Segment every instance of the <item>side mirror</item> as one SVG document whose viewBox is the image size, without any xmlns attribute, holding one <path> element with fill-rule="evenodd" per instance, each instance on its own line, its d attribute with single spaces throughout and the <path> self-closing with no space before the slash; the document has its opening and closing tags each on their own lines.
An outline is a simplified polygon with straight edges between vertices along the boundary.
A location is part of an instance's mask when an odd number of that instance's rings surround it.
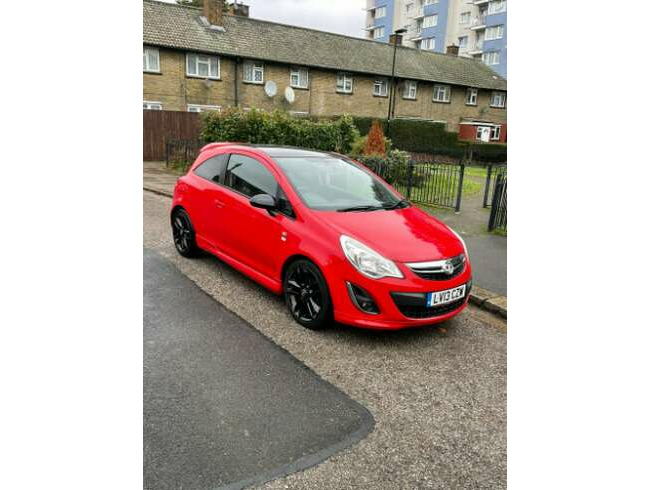
<svg viewBox="0 0 650 490">
<path fill-rule="evenodd" d="M 249 201 L 252 206 L 257 208 L 266 209 L 270 213 L 277 210 L 277 205 L 276 201 L 274 197 L 268 194 L 259 194 L 252 197 Z"/>
</svg>

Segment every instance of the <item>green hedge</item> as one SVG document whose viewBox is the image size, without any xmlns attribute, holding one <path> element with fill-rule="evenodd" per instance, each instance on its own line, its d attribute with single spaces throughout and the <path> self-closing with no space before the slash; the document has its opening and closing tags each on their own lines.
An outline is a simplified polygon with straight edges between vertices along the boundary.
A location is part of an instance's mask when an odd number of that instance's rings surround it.
<svg viewBox="0 0 650 490">
<path fill-rule="evenodd" d="M 349 152 L 353 142 L 359 137 L 359 133 L 355 126 L 351 117 L 346 115 L 332 120 L 314 121 L 307 119 L 295 118 L 282 111 L 267 112 L 254 109 L 247 112 L 236 107 L 222 112 L 207 112 L 203 114 L 203 127 L 200 135 L 205 142 L 226 141 L 259 144 L 271 144 L 295 146 L 324 151 Z"/>
<path fill-rule="evenodd" d="M 507 145 L 495 144 L 475 144 L 458 140 L 458 133 L 445 130 L 445 124 L 428 121 L 407 119 L 395 119 L 391 121 L 390 135 L 387 131 L 387 119 L 380 119 L 385 134 L 392 142 L 394 148 L 415 153 L 424 153 L 448 156 L 454 158 L 461 159 L 467 156 L 467 152 L 471 149 L 473 161 L 491 163 L 503 162 L 507 161 Z M 353 120 L 361 135 L 366 135 L 374 118 L 362 117 L 355 117 Z"/>
</svg>

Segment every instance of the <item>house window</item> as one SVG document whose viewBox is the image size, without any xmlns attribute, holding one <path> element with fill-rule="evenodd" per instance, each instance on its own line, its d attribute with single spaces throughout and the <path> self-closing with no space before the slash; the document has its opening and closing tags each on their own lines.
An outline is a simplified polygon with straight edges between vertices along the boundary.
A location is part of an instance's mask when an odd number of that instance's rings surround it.
<svg viewBox="0 0 650 490">
<path fill-rule="evenodd" d="M 485 40 L 490 40 L 499 39 L 503 38 L 504 29 L 504 25 L 499 25 L 495 26 L 492 26 L 487 28 L 485 34 Z"/>
<path fill-rule="evenodd" d="M 477 105 L 478 93 L 478 89 L 474 88 L 469 88 L 467 89 L 466 100 L 466 105 L 470 105 L 475 106 Z"/>
<path fill-rule="evenodd" d="M 500 53 L 497 51 L 490 51 L 492 52 L 487 52 L 483 53 L 482 58 L 483 63 L 487 65 L 498 65 L 500 62 Z"/>
<path fill-rule="evenodd" d="M 464 12 L 460 14 L 460 23 L 462 24 L 466 24 L 470 22 L 471 12 L 467 11 L 469 12 Z"/>
<path fill-rule="evenodd" d="M 435 38 L 428 38 L 422 40 L 420 45 L 421 49 L 428 50 L 434 50 L 436 42 Z"/>
<path fill-rule="evenodd" d="M 212 56 L 187 53 L 186 58 L 186 72 L 187 76 L 215 79 L 220 78 L 220 67 L 219 58 Z"/>
<path fill-rule="evenodd" d="M 385 32 L 385 28 L 383 27 L 384 26 L 376 28 L 373 32 L 373 37 L 374 39 L 378 39 L 384 37 Z"/>
<path fill-rule="evenodd" d="M 304 89 L 308 88 L 308 68 L 300 68 L 294 67 L 296 68 L 291 68 L 290 77 L 290 85 L 295 88 L 302 88 Z"/>
<path fill-rule="evenodd" d="M 433 90 L 433 102 L 450 102 L 450 85 L 434 85 Z"/>
<path fill-rule="evenodd" d="M 144 101 L 143 102 L 143 110 L 162 110 L 162 105 L 160 102 Z"/>
<path fill-rule="evenodd" d="M 494 0 L 489 3 L 488 8 L 488 15 L 491 14 L 501 13 L 506 11 L 506 0 Z"/>
<path fill-rule="evenodd" d="M 289 114 L 294 117 L 299 118 L 305 118 L 309 117 L 309 113 L 304 111 L 289 111 Z"/>
<path fill-rule="evenodd" d="M 468 44 L 468 36 L 462 36 L 458 38 L 459 46 L 459 48 L 467 48 Z"/>
<path fill-rule="evenodd" d="M 377 19 L 382 18 L 386 16 L 386 8 L 387 7 L 383 6 L 375 9 L 375 19 Z"/>
<path fill-rule="evenodd" d="M 143 47 L 143 71 L 148 72 L 160 72 L 159 61 L 159 53 L 158 49 L 154 48 Z"/>
<path fill-rule="evenodd" d="M 406 99 L 412 99 L 412 100 L 416 99 L 417 91 L 417 82 L 415 81 L 406 81 L 404 87 L 404 91 L 403 98 Z"/>
<path fill-rule="evenodd" d="M 422 4 L 425 5 L 436 4 L 440 1 L 438 0 L 423 0 Z"/>
<path fill-rule="evenodd" d="M 486 126 L 478 126 L 476 129 L 476 140 L 483 141 L 489 141 L 490 136 L 491 128 Z"/>
<path fill-rule="evenodd" d="M 433 27 L 437 26 L 437 21 L 438 17 L 437 14 L 435 15 L 425 16 L 422 23 L 422 27 L 425 28 Z"/>
<path fill-rule="evenodd" d="M 340 93 L 352 93 L 353 82 L 352 75 L 348 73 L 338 73 L 336 83 L 336 91 Z"/>
<path fill-rule="evenodd" d="M 500 136 L 501 126 L 493 126 L 490 131 L 490 139 L 493 140 L 499 140 L 500 138 Z"/>
<path fill-rule="evenodd" d="M 187 106 L 187 110 L 188 112 L 192 112 L 199 113 L 209 111 L 215 111 L 220 112 L 221 108 L 220 106 L 212 105 L 204 105 L 192 104 L 188 104 Z"/>
<path fill-rule="evenodd" d="M 249 83 L 262 84 L 264 80 L 264 64 L 260 62 L 248 61 L 243 62 L 243 81 Z"/>
<path fill-rule="evenodd" d="M 386 97 L 388 93 L 388 84 L 387 79 L 383 78 L 375 79 L 373 86 L 373 95 L 375 96 Z"/>
<path fill-rule="evenodd" d="M 491 95 L 490 102 L 490 106 L 493 107 L 499 108 L 503 108 L 505 107 L 506 99 L 506 93 L 504 92 L 493 91 Z"/>
</svg>

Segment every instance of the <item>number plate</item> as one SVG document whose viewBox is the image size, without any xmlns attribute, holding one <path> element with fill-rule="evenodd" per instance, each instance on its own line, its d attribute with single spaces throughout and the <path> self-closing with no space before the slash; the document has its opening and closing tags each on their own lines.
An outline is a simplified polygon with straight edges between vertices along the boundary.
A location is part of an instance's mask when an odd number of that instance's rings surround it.
<svg viewBox="0 0 650 490">
<path fill-rule="evenodd" d="M 427 307 L 433 307 L 443 305 L 455 301 L 464 297 L 466 289 L 466 285 L 461 285 L 461 286 L 443 291 L 427 293 Z"/>
</svg>

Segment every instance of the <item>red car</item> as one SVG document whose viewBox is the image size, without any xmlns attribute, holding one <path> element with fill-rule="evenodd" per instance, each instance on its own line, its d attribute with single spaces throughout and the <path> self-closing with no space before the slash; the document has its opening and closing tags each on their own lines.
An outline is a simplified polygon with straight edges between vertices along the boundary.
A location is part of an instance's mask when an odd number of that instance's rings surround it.
<svg viewBox="0 0 650 490">
<path fill-rule="evenodd" d="M 466 305 L 472 284 L 471 268 L 465 244 L 461 237 L 444 224 L 411 204 L 379 177 L 359 163 L 341 155 L 287 147 L 213 143 L 205 146 L 187 174 L 179 179 L 174 191 L 171 221 L 175 246 L 181 255 L 191 258 L 201 249 L 216 256 L 277 294 L 283 294 L 292 316 L 299 324 L 312 329 L 322 328 L 333 320 L 346 324 L 375 329 L 396 329 L 442 322 L 459 313 Z"/>
</svg>

